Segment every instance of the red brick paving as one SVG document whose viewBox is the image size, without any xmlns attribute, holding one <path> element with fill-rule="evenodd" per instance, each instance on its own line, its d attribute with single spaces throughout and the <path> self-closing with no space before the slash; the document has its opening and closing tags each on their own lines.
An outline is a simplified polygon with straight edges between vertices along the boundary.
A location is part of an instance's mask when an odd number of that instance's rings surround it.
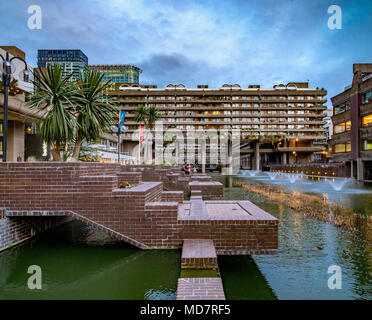
<svg viewBox="0 0 372 320">
<path fill-rule="evenodd" d="M 176 296 L 176 300 L 226 300 L 225 296 L 222 282 L 221 278 L 179 278 L 178 283 Z"/>
<path fill-rule="evenodd" d="M 184 269 L 217 269 L 217 256 L 215 248 L 212 240 L 186 239 L 183 243 L 182 255 L 181 260 L 181 267 Z"/>
</svg>

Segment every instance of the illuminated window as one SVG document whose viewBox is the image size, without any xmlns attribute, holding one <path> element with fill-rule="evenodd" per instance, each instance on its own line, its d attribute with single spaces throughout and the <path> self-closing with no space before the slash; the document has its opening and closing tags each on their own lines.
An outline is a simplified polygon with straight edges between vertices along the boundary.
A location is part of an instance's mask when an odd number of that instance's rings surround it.
<svg viewBox="0 0 372 320">
<path fill-rule="evenodd" d="M 372 138 L 370 138 L 363 141 L 363 148 L 365 151 L 370 150 L 372 150 Z"/>
<path fill-rule="evenodd" d="M 366 116 L 362 118 L 362 123 L 363 127 L 367 127 L 372 126 L 372 114 L 367 116 Z"/>
<path fill-rule="evenodd" d="M 340 133 L 342 133 L 346 131 L 350 131 L 351 129 L 351 121 L 346 121 L 348 122 L 341 123 L 337 125 L 334 126 L 334 132 L 335 134 Z"/>
<path fill-rule="evenodd" d="M 340 123 L 342 124 L 335 125 L 334 128 L 334 132 L 335 134 L 345 132 L 345 123 Z"/>
<path fill-rule="evenodd" d="M 346 124 L 346 131 L 350 131 L 351 129 L 351 121 L 347 121 Z"/>
<path fill-rule="evenodd" d="M 345 142 L 347 143 L 335 144 L 334 147 L 334 153 L 339 153 L 350 152 L 351 150 L 351 143 L 349 142 Z"/>
</svg>

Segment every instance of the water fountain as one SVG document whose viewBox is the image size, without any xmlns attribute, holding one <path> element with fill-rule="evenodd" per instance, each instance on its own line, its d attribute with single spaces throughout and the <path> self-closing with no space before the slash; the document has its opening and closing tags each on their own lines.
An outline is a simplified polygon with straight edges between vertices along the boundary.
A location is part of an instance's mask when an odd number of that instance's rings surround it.
<svg viewBox="0 0 372 320">
<path fill-rule="evenodd" d="M 270 180 L 275 180 L 276 178 L 279 174 L 279 172 L 267 172 L 265 173 L 269 176 Z"/>
<path fill-rule="evenodd" d="M 247 170 L 248 173 L 250 177 L 254 177 L 261 171 L 257 170 Z"/>
<path fill-rule="evenodd" d="M 286 177 L 289 181 L 289 182 L 293 184 L 294 183 L 299 179 L 303 177 L 305 175 L 301 173 L 289 173 L 285 175 Z"/>
<path fill-rule="evenodd" d="M 330 180 L 325 181 L 332 186 L 333 190 L 337 191 L 341 191 L 343 189 L 345 185 L 349 183 L 354 182 L 354 180 L 353 178 L 349 178 L 341 179 L 334 178 Z"/>
</svg>

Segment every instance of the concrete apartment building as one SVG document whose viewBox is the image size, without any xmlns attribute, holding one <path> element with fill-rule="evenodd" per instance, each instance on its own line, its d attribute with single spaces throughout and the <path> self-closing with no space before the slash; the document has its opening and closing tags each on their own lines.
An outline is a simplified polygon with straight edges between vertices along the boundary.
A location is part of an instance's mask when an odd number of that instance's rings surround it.
<svg viewBox="0 0 372 320">
<path fill-rule="evenodd" d="M 162 117 L 165 129 L 176 128 L 184 132 L 191 128 L 201 131 L 208 129 L 241 129 L 240 154 L 241 159 L 240 167 L 250 169 L 262 169 L 265 165 L 279 164 L 307 163 L 322 158 L 326 149 L 326 135 L 327 129 L 323 127 L 326 123 L 323 119 L 326 115 L 325 97 L 327 90 L 309 87 L 307 82 L 293 82 L 286 85 L 276 85 L 272 88 L 262 88 L 258 85 L 249 85 L 247 89 L 237 85 L 224 85 L 219 88 L 210 88 L 206 85 L 199 85 L 195 88 L 187 88 L 183 85 L 168 85 L 164 88 L 158 88 L 154 85 L 125 84 L 118 86 L 111 94 L 116 97 L 120 109 L 127 111 L 125 123 L 128 129 L 124 136 L 126 148 L 134 147 L 135 143 L 130 142 L 133 133 L 138 132 L 139 123 L 135 121 L 134 111 L 139 105 L 156 106 Z"/>
<path fill-rule="evenodd" d="M 351 168 L 351 176 L 360 180 L 372 180 L 372 64 L 353 64 L 353 80 L 351 85 L 347 86 L 343 92 L 331 98 L 334 110 L 332 118 L 334 128 L 334 132 L 332 140 L 333 150 L 333 159 L 337 162 L 346 162 Z"/>
</svg>

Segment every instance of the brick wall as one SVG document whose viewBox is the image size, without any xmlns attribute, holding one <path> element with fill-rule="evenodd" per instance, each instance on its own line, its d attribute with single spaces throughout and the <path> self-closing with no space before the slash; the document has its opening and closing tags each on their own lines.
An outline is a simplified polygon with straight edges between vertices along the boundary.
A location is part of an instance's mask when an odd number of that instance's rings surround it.
<svg viewBox="0 0 372 320">
<path fill-rule="evenodd" d="M 138 185 L 141 181 L 142 183 L 142 173 L 138 172 L 119 172 L 121 173 L 117 173 L 119 182 L 119 186 L 121 184 L 127 183 L 132 184 Z"/>
<path fill-rule="evenodd" d="M 165 202 L 175 202 L 182 203 L 184 199 L 184 192 L 182 191 L 163 191 L 161 195 L 162 195 L 162 201 Z"/>
<path fill-rule="evenodd" d="M 91 163 L 87 164 L 49 162 L 45 163 L 0 163 L 0 206 L 15 212 L 14 218 L 5 218 L 9 228 L 9 220 L 28 219 L 27 221 L 43 215 L 52 215 L 56 212 L 68 211 L 70 215 L 114 236 L 141 248 L 177 248 L 181 246 L 184 239 L 213 239 L 219 254 L 227 254 L 268 253 L 277 248 L 277 224 L 260 222 L 256 224 L 252 222 L 220 221 L 180 221 L 179 216 L 180 203 L 183 199 L 183 191 L 163 191 L 163 182 L 158 181 L 148 182 L 140 182 L 136 187 L 129 189 L 117 188 L 121 180 L 131 178 L 136 182 L 141 177 L 137 174 L 124 174 L 131 171 L 125 171 L 117 165 Z M 166 177 L 169 171 L 158 169 L 159 177 Z M 33 215 L 34 217 L 21 218 L 25 215 Z M 0 217 L 4 217 L 4 213 L 0 212 Z M 179 174 L 178 178 L 186 178 Z"/>
<path fill-rule="evenodd" d="M 65 217 L 25 217 L 9 218 L 5 217 L 0 214 L 0 251 L 4 250 L 40 234 L 45 231 L 54 227 L 69 220 Z"/>
</svg>

